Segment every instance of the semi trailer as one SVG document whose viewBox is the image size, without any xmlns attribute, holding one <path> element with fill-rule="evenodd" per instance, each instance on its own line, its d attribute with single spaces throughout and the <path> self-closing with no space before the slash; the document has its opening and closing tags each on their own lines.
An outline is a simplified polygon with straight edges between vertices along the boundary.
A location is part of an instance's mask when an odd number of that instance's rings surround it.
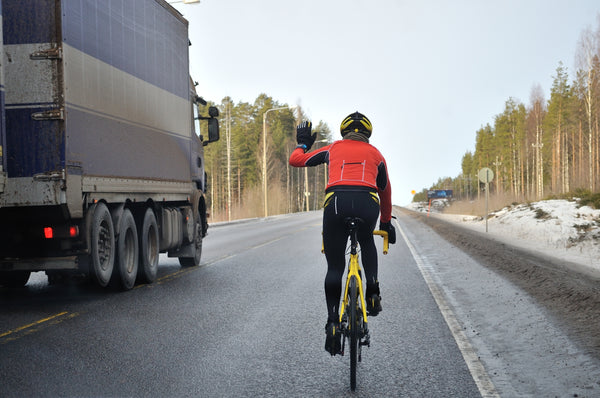
<svg viewBox="0 0 600 398">
<path fill-rule="evenodd" d="M 0 7 L 2 27 L 0 81 L 0 285 L 6 287 L 24 287 L 32 271 L 45 271 L 51 284 L 65 278 L 85 278 L 102 287 L 113 286 L 124 290 L 131 289 L 137 281 L 152 283 L 157 277 L 159 252 L 178 258 L 181 266 L 195 266 L 200 263 L 203 239 L 207 233 L 206 173 L 204 167 L 204 145 L 219 139 L 218 108 L 208 106 L 208 117 L 201 114 L 207 103 L 198 95 L 189 71 L 188 21 L 164 0 L 1 0 Z"/>
</svg>

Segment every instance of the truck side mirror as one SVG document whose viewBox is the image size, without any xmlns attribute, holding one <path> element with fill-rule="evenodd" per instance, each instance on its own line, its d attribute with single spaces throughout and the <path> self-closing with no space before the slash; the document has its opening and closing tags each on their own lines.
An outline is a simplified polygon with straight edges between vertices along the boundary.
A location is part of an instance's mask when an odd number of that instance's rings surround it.
<svg viewBox="0 0 600 398">
<path fill-rule="evenodd" d="M 219 136 L 219 124 L 218 119 L 214 118 L 210 118 L 209 120 L 208 118 L 208 141 L 203 142 L 203 145 L 207 145 L 208 143 L 218 141 L 220 137 Z"/>
</svg>

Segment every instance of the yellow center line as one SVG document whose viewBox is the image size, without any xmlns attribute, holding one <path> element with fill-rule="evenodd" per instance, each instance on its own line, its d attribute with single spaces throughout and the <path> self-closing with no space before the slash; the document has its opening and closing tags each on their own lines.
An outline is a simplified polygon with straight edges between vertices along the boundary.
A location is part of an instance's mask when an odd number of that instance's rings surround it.
<svg viewBox="0 0 600 398">
<path fill-rule="evenodd" d="M 37 321 L 27 325 L 22 326 L 12 330 L 10 330 L 1 334 L 0 333 L 0 338 L 2 338 L 11 334 L 20 332 L 20 331 L 39 325 L 43 323 L 62 316 L 69 313 L 65 311 L 48 317 Z"/>
<path fill-rule="evenodd" d="M 166 275 L 157 279 L 155 283 L 160 284 L 171 279 L 172 279 L 176 278 L 200 268 L 201 267 L 190 267 L 188 268 L 184 268 L 174 272 Z M 149 285 L 141 285 L 144 286 L 151 286 Z"/>
<path fill-rule="evenodd" d="M 278 241 L 284 238 L 284 236 L 282 236 L 260 244 L 251 247 L 247 250 L 252 250 L 263 247 L 270 244 Z"/>
</svg>

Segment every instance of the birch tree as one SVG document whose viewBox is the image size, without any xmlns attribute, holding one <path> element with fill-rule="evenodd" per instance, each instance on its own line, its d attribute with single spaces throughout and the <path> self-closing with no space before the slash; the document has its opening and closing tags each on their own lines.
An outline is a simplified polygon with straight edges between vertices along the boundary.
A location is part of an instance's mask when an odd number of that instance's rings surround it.
<svg viewBox="0 0 600 398">
<path fill-rule="evenodd" d="M 579 69 L 582 87 L 581 95 L 585 106 L 587 140 L 588 170 L 588 186 L 590 191 L 594 192 L 594 164 L 593 159 L 594 155 L 593 148 L 594 137 L 593 126 L 593 113 L 596 103 L 598 80 L 597 74 L 594 65 L 597 61 L 598 53 L 598 34 L 588 27 L 582 31 L 579 41 L 576 54 L 576 64 Z"/>
</svg>

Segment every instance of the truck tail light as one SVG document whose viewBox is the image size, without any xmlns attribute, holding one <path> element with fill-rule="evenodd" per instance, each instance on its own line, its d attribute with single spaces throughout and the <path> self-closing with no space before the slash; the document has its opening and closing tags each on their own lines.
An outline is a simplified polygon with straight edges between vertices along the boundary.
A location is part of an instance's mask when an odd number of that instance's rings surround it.
<svg viewBox="0 0 600 398">
<path fill-rule="evenodd" d="M 43 227 L 44 239 L 65 238 L 67 237 L 72 238 L 79 236 L 79 226 L 69 226 L 65 228 L 67 229 L 63 228 L 65 227 L 56 229 L 52 227 Z"/>
<path fill-rule="evenodd" d="M 47 239 L 51 239 L 54 237 L 54 233 L 53 228 L 49 227 L 44 227 L 44 237 Z"/>
</svg>

